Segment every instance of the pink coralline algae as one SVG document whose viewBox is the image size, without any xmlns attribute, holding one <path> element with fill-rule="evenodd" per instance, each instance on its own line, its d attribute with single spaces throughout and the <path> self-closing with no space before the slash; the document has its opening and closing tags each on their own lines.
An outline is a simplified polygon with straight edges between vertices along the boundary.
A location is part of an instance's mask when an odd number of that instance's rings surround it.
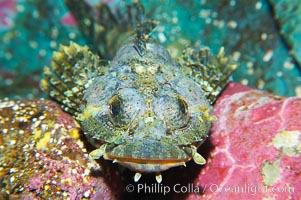
<svg viewBox="0 0 301 200">
<path fill-rule="evenodd" d="M 200 188 L 201 194 L 190 193 L 186 198 L 191 200 L 200 198 L 209 199 L 299 199 L 301 196 L 301 152 L 301 99 L 296 97 L 283 98 L 233 83 L 230 83 L 214 106 L 213 114 L 217 117 L 217 121 L 213 124 L 209 141 L 213 147 L 206 165 L 200 172 L 193 184 Z"/>
<path fill-rule="evenodd" d="M 15 6 L 15 0 L 3 0 L 1 1 L 0 2 L 0 32 L 3 29 L 7 29 L 11 27 L 13 24 L 13 23 L 12 19 L 15 14 L 16 11 Z"/>
<path fill-rule="evenodd" d="M 62 18 L 61 20 L 64 25 L 75 26 L 77 25 L 77 23 L 74 17 L 71 13 L 66 13 Z"/>
</svg>

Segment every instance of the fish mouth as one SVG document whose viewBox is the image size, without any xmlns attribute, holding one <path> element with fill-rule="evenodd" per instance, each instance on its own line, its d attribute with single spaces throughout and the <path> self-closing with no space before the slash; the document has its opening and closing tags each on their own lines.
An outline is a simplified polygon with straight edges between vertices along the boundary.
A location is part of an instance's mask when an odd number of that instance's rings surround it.
<svg viewBox="0 0 301 200">
<path fill-rule="evenodd" d="M 142 141 L 118 145 L 113 147 L 107 147 L 104 156 L 105 159 L 112 160 L 122 165 L 135 171 L 142 172 L 154 172 L 163 171 L 175 166 L 186 165 L 184 164 L 192 158 L 185 150 L 185 148 L 169 142 L 165 142 L 153 140 L 145 140 L 147 141 Z"/>
<path fill-rule="evenodd" d="M 162 164 L 181 163 L 186 162 L 192 158 L 190 157 L 188 157 L 180 159 L 150 159 L 142 158 L 124 157 L 119 157 L 107 154 L 106 153 L 105 159 L 114 160 L 118 162 L 128 162 L 140 164 Z"/>
</svg>

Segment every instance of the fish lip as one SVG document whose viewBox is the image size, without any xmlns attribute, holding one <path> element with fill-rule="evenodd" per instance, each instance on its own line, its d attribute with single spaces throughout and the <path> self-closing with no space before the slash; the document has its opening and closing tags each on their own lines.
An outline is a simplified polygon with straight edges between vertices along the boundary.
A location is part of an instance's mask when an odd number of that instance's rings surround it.
<svg viewBox="0 0 301 200">
<path fill-rule="evenodd" d="M 107 147 L 103 157 L 108 160 L 112 160 L 119 163 L 124 162 L 122 163 L 145 164 L 152 164 L 156 165 L 157 164 L 166 165 L 164 164 L 170 165 L 188 162 L 191 158 L 190 153 L 186 151 L 181 145 L 173 144 L 169 142 L 162 142 L 154 140 L 146 140 L 146 141 L 126 143 L 125 144 L 113 145 L 111 147 Z"/>
<path fill-rule="evenodd" d="M 106 159 L 112 160 L 125 167 L 133 171 L 144 173 L 151 173 L 156 172 L 156 173 L 164 171 L 174 167 L 183 166 L 187 166 L 184 164 L 192 158 L 188 156 L 184 159 L 151 159 L 131 158 L 112 156 L 107 154 L 103 157 Z"/>
<path fill-rule="evenodd" d="M 155 159 L 143 158 L 125 157 L 114 156 L 107 153 L 104 156 L 105 159 L 111 160 L 115 160 L 118 162 L 126 162 L 130 163 L 145 164 L 164 164 L 181 163 L 186 162 L 190 160 L 191 158 L 188 154 L 186 158 L 175 159 L 177 158 L 173 158 L 163 159 L 165 158 L 159 159 Z"/>
</svg>

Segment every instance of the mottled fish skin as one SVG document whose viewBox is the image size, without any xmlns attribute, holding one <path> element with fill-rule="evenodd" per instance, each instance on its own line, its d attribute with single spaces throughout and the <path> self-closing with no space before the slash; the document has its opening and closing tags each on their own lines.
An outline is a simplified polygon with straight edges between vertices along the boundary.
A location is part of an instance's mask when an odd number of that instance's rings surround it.
<svg viewBox="0 0 301 200">
<path fill-rule="evenodd" d="M 42 82 L 42 87 L 48 92 L 51 97 L 60 102 L 64 110 L 74 115 L 79 122 L 87 140 L 97 148 L 89 154 L 94 159 L 102 157 L 117 162 L 126 167 L 137 172 L 160 172 L 176 166 L 183 165 L 192 158 L 198 164 L 205 164 L 205 159 L 196 151 L 198 146 L 207 138 L 212 122 L 215 118 L 211 114 L 212 104 L 229 80 L 229 76 L 236 66 L 223 54 L 223 47 L 217 57 L 213 56 L 208 48 L 195 49 L 187 48 L 177 60 L 173 60 L 168 52 L 164 47 L 150 39 L 149 34 L 156 23 L 152 21 L 141 21 L 136 27 L 134 35 L 128 38 L 119 49 L 111 61 L 104 61 L 87 47 L 72 43 L 68 46 L 61 46 L 60 50 L 53 55 L 52 69 L 45 67 L 45 78 Z M 162 180 L 161 176 L 156 180 Z"/>
<path fill-rule="evenodd" d="M 87 103 L 82 112 L 90 114 L 88 116 L 84 115 L 79 116 L 83 129 L 92 143 L 96 146 L 97 142 L 101 141 L 106 143 L 106 149 L 104 153 L 104 158 L 114 160 L 134 170 L 141 172 L 161 171 L 172 165 L 181 165 L 191 158 L 190 147 L 191 144 L 201 142 L 207 137 L 212 119 L 210 115 L 211 107 L 200 86 L 190 78 L 184 76 L 179 67 L 171 58 L 169 54 L 164 47 L 154 43 L 146 43 L 145 54 L 142 56 L 136 51 L 134 42 L 121 47 L 110 64 L 108 73 L 103 76 L 95 78 L 93 82 L 85 92 L 84 99 Z M 153 163 L 150 167 L 149 163 Z"/>
</svg>

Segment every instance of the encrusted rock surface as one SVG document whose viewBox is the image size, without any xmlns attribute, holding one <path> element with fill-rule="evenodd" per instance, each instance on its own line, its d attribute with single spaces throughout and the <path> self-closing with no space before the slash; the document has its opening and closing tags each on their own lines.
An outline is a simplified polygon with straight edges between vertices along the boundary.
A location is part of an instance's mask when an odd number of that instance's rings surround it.
<svg viewBox="0 0 301 200">
<path fill-rule="evenodd" d="M 0 174 L 1 188 L 0 199 L 69 199 L 73 200 L 80 199 L 116 199 L 120 194 L 121 183 L 119 175 L 107 168 L 105 164 L 99 164 L 89 158 L 85 145 L 82 140 L 80 130 L 71 116 L 63 112 L 57 104 L 48 100 L 24 100 L 16 101 L 7 99 L 0 102 L 0 128 L 1 132 L 0 137 Z"/>
</svg>

